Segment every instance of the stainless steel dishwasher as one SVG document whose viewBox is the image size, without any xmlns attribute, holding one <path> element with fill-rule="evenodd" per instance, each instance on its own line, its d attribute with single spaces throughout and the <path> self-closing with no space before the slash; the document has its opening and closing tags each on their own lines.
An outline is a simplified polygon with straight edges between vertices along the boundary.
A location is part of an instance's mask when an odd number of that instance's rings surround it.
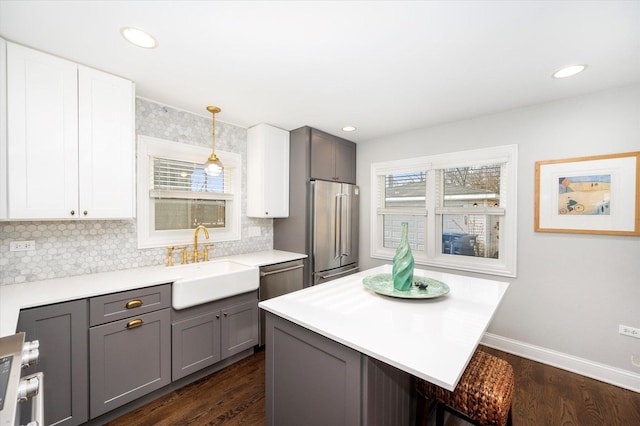
<svg viewBox="0 0 640 426">
<path fill-rule="evenodd" d="M 260 268 L 259 300 L 262 301 L 302 289 L 303 287 L 303 259 L 262 266 Z M 260 313 L 260 328 L 259 345 L 263 346 L 265 342 L 265 312 L 261 308 Z"/>
</svg>

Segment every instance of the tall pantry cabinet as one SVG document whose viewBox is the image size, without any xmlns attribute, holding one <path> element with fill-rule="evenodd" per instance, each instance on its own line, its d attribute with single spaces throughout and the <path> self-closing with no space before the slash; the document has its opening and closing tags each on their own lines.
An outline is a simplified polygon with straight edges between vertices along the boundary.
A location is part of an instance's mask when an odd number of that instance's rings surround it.
<svg viewBox="0 0 640 426">
<path fill-rule="evenodd" d="M 134 103 L 134 84 L 128 80 L 19 45 L 6 42 L 7 143 L 8 219 L 109 219 L 130 218 L 135 216 Z"/>
</svg>

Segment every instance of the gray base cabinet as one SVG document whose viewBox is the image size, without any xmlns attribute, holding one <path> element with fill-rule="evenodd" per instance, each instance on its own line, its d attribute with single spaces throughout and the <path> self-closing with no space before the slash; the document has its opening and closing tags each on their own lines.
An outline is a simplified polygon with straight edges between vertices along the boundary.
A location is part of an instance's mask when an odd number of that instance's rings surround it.
<svg viewBox="0 0 640 426">
<path fill-rule="evenodd" d="M 267 312 L 266 369 L 266 424 L 270 426 L 295 426 L 299 425 L 314 426 L 352 426 L 356 425 L 377 426 L 403 426 L 414 423 L 414 407 L 411 388 L 411 376 L 407 373 L 277 316 Z"/>
<path fill-rule="evenodd" d="M 45 425 L 75 426 L 85 423 L 102 424 L 105 413 L 126 410 L 126 404 L 167 386 L 178 380 L 207 367 L 221 368 L 251 353 L 252 348 L 258 345 L 259 324 L 258 291 L 250 292 L 187 309 L 177 311 L 171 308 L 171 283 L 35 308 L 21 310 L 16 331 L 24 331 L 28 340 L 40 340 L 40 362 L 26 371 L 27 375 L 41 370 L 44 374 Z M 23 404 L 21 418 L 30 418 L 30 403 Z M 188 378 L 177 384 L 188 383 Z"/>
<path fill-rule="evenodd" d="M 256 291 L 187 309 L 172 312 L 171 332 L 172 336 L 172 381 L 177 380 L 243 351 L 258 345 L 258 299 Z"/>
<path fill-rule="evenodd" d="M 56 425 L 73 426 L 86 422 L 88 417 L 88 400 L 87 353 L 88 349 L 87 332 L 87 300 L 80 300 L 22 310 L 19 317 L 17 331 L 25 331 L 27 340 L 40 340 L 40 354 L 39 363 L 24 371 L 25 376 L 41 370 L 44 374 L 44 419 L 46 425 Z M 29 403 L 24 403 L 21 419 L 31 419 Z"/>
<path fill-rule="evenodd" d="M 138 290 L 93 298 L 90 301 L 92 312 L 91 317 L 96 318 L 95 311 L 102 313 L 120 310 L 112 309 L 114 305 L 131 306 L 128 310 L 115 315 L 115 317 L 130 316 L 116 321 L 94 326 L 89 329 L 90 391 L 90 417 L 94 418 L 171 383 L 171 317 L 170 298 L 162 296 L 168 293 L 169 285 L 149 288 L 142 291 Z M 157 294 L 152 304 L 154 311 L 147 313 L 145 299 L 140 297 L 145 293 Z"/>
</svg>

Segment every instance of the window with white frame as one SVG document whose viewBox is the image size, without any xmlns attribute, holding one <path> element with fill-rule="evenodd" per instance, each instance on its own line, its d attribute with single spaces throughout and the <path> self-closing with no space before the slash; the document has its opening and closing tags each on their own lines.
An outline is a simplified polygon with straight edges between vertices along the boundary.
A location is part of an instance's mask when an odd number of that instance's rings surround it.
<svg viewBox="0 0 640 426">
<path fill-rule="evenodd" d="M 218 176 L 209 176 L 205 174 L 203 164 L 210 154 L 209 149 L 181 143 L 172 142 L 140 135 L 138 141 L 138 212 L 137 219 L 138 248 L 145 248 L 175 245 L 186 245 L 192 243 L 194 229 L 201 224 L 210 230 L 210 242 L 240 240 L 241 200 L 240 186 L 241 178 L 241 158 L 238 154 L 221 151 L 215 151 L 224 166 L 223 172 Z"/>
<path fill-rule="evenodd" d="M 516 277 L 516 209 L 517 145 L 509 145 L 476 150 L 376 163 L 371 166 L 372 203 L 371 208 L 371 257 L 391 260 L 401 239 L 401 224 L 406 221 L 409 225 L 409 241 L 416 264 Z"/>
</svg>

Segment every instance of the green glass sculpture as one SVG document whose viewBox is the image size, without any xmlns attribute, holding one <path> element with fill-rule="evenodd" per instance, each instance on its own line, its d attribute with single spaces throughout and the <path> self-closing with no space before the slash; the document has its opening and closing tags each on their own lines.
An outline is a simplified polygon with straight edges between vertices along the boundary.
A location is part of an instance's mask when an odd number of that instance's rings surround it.
<svg viewBox="0 0 640 426">
<path fill-rule="evenodd" d="M 408 222 L 402 222 L 402 238 L 393 259 L 392 276 L 393 276 L 394 288 L 399 291 L 406 291 L 410 290 L 413 282 L 414 260 L 408 240 Z"/>
</svg>

